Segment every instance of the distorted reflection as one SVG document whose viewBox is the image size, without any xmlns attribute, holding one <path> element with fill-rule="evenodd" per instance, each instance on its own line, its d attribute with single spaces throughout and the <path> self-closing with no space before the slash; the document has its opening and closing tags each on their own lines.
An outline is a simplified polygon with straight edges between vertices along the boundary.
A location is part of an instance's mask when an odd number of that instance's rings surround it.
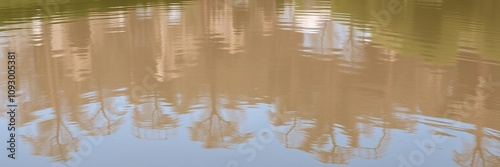
<svg viewBox="0 0 500 167">
<path fill-rule="evenodd" d="M 135 129 L 133 131 L 134 136 L 140 138 L 158 140 L 167 140 L 169 136 L 170 131 L 178 126 L 178 121 L 176 118 L 172 117 L 173 115 L 166 112 L 164 108 L 165 104 L 159 102 L 159 98 L 156 92 L 152 96 L 154 97 L 143 99 L 146 100 L 152 100 L 134 108 L 133 116 Z"/>
<path fill-rule="evenodd" d="M 52 162 L 68 162 L 79 152 L 83 136 L 104 136 L 104 140 L 117 136 L 128 145 L 145 143 L 159 149 L 139 155 L 147 156 L 180 154 L 191 158 L 194 152 L 217 160 L 205 160 L 208 166 L 220 166 L 235 158 L 223 156 L 237 153 L 246 159 L 245 145 L 255 146 L 260 128 L 272 127 L 276 141 L 257 150 L 263 152 L 253 163 L 274 158 L 262 156 L 266 153 L 288 155 L 293 159 L 280 161 L 280 166 L 296 165 L 294 160 L 310 164 L 380 165 L 395 161 L 392 166 L 400 165 L 398 159 L 420 149 L 413 141 L 438 136 L 447 139 L 446 143 L 427 147 L 436 151 L 423 166 L 500 166 L 500 75 L 500 52 L 499 13 L 494 11 L 500 4 L 492 1 L 456 2 L 430 0 L 400 1 L 404 7 L 401 14 L 392 14 L 388 21 L 372 16 L 383 12 L 389 1 L 343 0 L 254 0 L 131 1 L 109 2 L 98 0 L 82 5 L 81 0 L 74 0 L 59 6 L 58 11 L 47 17 L 40 13 L 21 12 L 20 16 L 6 12 L 0 18 L 0 46 L 3 52 L 13 50 L 22 55 L 19 59 L 19 99 L 24 111 L 19 113 L 21 142 L 27 143 L 32 155 L 52 158 Z M 10 10 L 36 11 L 35 7 L 0 3 L 0 7 Z M 164 149 L 168 143 L 181 146 L 183 150 Z M 5 121 L 8 117 L 1 112 L 0 119 Z M 6 93 L 0 91 L 0 96 L 6 97 Z M 105 154 L 121 153 L 116 150 Z M 124 164 L 134 159 L 124 159 Z M 7 85 L 3 79 L 0 85 Z"/>
<path fill-rule="evenodd" d="M 79 137 L 75 135 L 76 132 L 74 128 L 70 128 L 68 117 L 71 113 L 66 111 L 69 107 L 62 104 L 67 102 L 63 99 L 58 98 L 63 93 L 57 90 L 62 85 L 61 81 L 54 74 L 60 66 L 50 59 L 50 57 L 46 57 L 44 61 L 46 62 L 46 69 L 43 73 L 49 74 L 45 80 L 45 83 L 40 84 L 47 88 L 43 90 L 46 91 L 47 102 L 41 102 L 45 106 L 36 107 L 40 110 L 31 110 L 34 112 L 43 112 L 45 116 L 50 115 L 52 118 L 36 122 L 27 122 L 23 124 L 34 123 L 34 125 L 30 125 L 27 133 L 20 136 L 32 146 L 32 154 L 52 157 L 56 161 L 68 161 L 72 157 L 68 154 L 71 152 L 77 151 L 79 142 Z"/>
</svg>

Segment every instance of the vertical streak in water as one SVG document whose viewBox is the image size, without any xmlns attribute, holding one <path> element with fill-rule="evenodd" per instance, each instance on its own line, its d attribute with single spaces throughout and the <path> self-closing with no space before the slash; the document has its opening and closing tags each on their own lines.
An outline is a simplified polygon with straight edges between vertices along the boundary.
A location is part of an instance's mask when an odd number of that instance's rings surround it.
<svg viewBox="0 0 500 167">
<path fill-rule="evenodd" d="M 321 39 L 321 55 L 324 55 L 323 48 L 324 50 L 324 37 L 326 29 L 326 28 L 328 25 L 329 20 L 325 20 L 325 21 L 324 25 L 325 24 L 323 28 L 323 31 Z"/>
</svg>

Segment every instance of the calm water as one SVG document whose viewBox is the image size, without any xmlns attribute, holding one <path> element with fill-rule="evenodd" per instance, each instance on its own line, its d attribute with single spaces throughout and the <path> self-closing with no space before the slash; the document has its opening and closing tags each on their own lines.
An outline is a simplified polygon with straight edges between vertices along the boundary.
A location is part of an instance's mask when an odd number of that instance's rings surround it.
<svg viewBox="0 0 500 167">
<path fill-rule="evenodd" d="M 16 160 L 7 159 L 7 122 L 9 117 L 4 110 L 7 103 L 7 71 L 0 72 L 0 107 L 1 158 L 0 167 L 80 166 L 85 167 L 135 166 L 162 167 L 250 167 L 280 166 L 299 167 L 351 166 L 445 167 L 458 166 L 491 167 L 500 166 L 500 10 L 500 2 L 491 0 L 222 0 L 161 1 L 131 0 L 126 1 L 92 0 L 10 0 L 0 2 L 0 66 L 5 69 L 8 50 L 17 52 L 18 87 L 17 140 Z"/>
</svg>

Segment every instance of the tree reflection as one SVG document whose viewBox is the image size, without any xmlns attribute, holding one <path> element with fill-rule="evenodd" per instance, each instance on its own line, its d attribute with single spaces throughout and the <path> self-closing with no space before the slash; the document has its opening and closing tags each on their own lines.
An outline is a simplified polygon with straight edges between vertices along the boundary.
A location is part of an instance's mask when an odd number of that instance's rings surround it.
<svg viewBox="0 0 500 167">
<path fill-rule="evenodd" d="M 167 140 L 169 137 L 169 132 L 179 126 L 178 123 L 178 119 L 173 118 L 173 114 L 166 113 L 164 110 L 165 106 L 159 101 L 157 92 L 154 91 L 153 97 L 142 99 L 145 100 L 153 100 L 137 105 L 139 106 L 134 107 L 133 118 L 134 129 L 132 133 L 138 138 L 148 139 L 155 140 Z"/>
<path fill-rule="evenodd" d="M 331 62 L 312 62 L 304 58 L 290 61 L 290 63 L 301 68 L 290 69 L 289 74 L 277 72 L 276 76 L 289 76 L 276 81 L 281 88 L 275 88 L 277 97 L 276 103 L 278 111 L 270 115 L 273 126 L 286 127 L 284 131 L 275 132 L 279 139 L 288 148 L 295 148 L 315 155 L 317 159 L 324 163 L 341 164 L 349 164 L 349 160 L 356 157 L 368 159 L 377 159 L 383 157 L 387 148 L 391 142 L 389 128 L 395 128 L 384 125 L 378 125 L 370 119 L 370 115 L 377 116 L 384 116 L 384 121 L 392 121 L 390 116 L 382 112 L 390 96 L 383 99 L 361 96 L 360 84 L 355 84 L 355 77 L 338 72 L 335 63 L 343 63 L 350 60 L 335 60 Z M 368 139 L 377 143 L 376 145 L 369 145 L 360 139 Z M 373 109 L 382 109 L 379 111 L 368 113 L 364 105 Z M 370 86 L 370 82 L 381 82 L 376 80 L 368 80 L 364 85 Z M 378 87 L 372 86 L 364 89 L 375 89 Z M 363 72 L 355 69 L 352 72 Z M 363 117 L 366 121 L 360 120 L 359 117 Z M 378 90 L 370 90 L 378 94 Z M 394 122 L 397 126 L 399 123 Z"/>
<path fill-rule="evenodd" d="M 486 102 L 491 96 L 493 90 L 489 89 L 492 83 L 485 79 L 488 77 L 479 76 L 478 79 L 478 83 L 473 95 L 468 96 L 460 103 L 455 103 L 455 105 L 451 105 L 445 116 L 448 116 L 452 118 L 471 122 L 476 125 L 473 130 L 467 132 L 474 136 L 474 143 L 464 143 L 463 146 L 464 150 L 460 151 L 454 151 L 454 159 L 457 164 L 461 166 L 477 167 L 494 166 L 500 163 L 500 155 L 496 155 L 494 151 L 500 151 L 491 145 L 500 139 L 497 136 L 487 135 L 486 131 L 485 122 L 481 121 L 485 119 L 491 111 L 486 108 Z"/>
<path fill-rule="evenodd" d="M 66 114 L 63 110 L 58 89 L 60 86 L 57 76 L 54 76 L 59 67 L 51 60 L 49 56 L 45 56 L 45 61 L 47 65 L 47 79 L 49 90 L 49 96 L 52 103 L 55 118 L 39 123 L 36 132 L 30 131 L 25 135 L 20 136 L 31 145 L 33 149 L 34 155 L 40 155 L 53 157 L 55 161 L 68 161 L 71 157 L 69 153 L 72 152 L 77 151 L 79 144 L 79 138 L 73 135 L 73 133 L 67 125 L 66 118 Z"/>
<path fill-rule="evenodd" d="M 209 88 L 210 100 L 208 105 L 209 111 L 205 111 L 199 115 L 199 120 L 194 122 L 192 127 L 190 127 L 191 136 L 192 140 L 197 141 L 203 142 L 203 146 L 206 148 L 225 148 L 235 144 L 243 143 L 247 140 L 252 137 L 252 133 L 241 133 L 239 127 L 238 122 L 232 121 L 227 119 L 219 110 L 219 97 L 217 93 L 217 82 L 218 78 L 217 74 L 217 64 L 215 55 L 209 55 L 205 57 L 206 63 L 206 71 L 208 80 Z M 208 48 L 211 52 L 214 52 L 213 46 Z"/>
<path fill-rule="evenodd" d="M 237 2 L 229 0 L 212 1 L 206 0 L 187 4 L 177 3 L 176 12 L 164 6 L 147 6 L 147 10 L 128 8 L 113 9 L 122 11 L 75 19 L 78 24 L 67 27 L 71 22 L 54 22 L 59 32 L 45 35 L 39 47 L 46 49 L 57 42 L 57 55 L 47 51 L 41 54 L 48 60 L 44 63 L 36 56 L 25 58 L 37 63 L 35 71 L 47 70 L 45 74 L 27 79 L 29 83 L 50 91 L 35 94 L 38 99 L 48 98 L 46 103 L 36 104 L 50 111 L 38 125 L 37 131 L 21 136 L 33 146 L 34 154 L 54 157 L 58 161 L 68 161 L 70 152 L 78 151 L 79 136 L 74 133 L 81 131 L 86 135 L 110 135 L 116 132 L 126 120 L 131 120 L 133 136 L 140 139 L 165 140 L 172 138 L 174 130 L 184 130 L 189 133 L 192 141 L 201 142 L 204 148 L 227 148 L 246 141 L 255 135 L 244 130 L 250 108 L 261 104 L 276 107 L 277 111 L 269 115 L 269 123 L 276 127 L 285 127 L 285 131 L 276 131 L 276 135 L 285 147 L 312 154 L 323 163 L 346 164 L 357 158 L 378 159 L 384 156 L 389 145 L 398 145 L 391 137 L 391 131 L 398 130 L 413 134 L 419 130 L 419 119 L 409 120 L 394 115 L 441 115 L 448 99 L 447 118 L 476 124 L 475 130 L 464 130 L 475 136 L 475 142 L 464 142 L 463 150 L 454 152 L 454 160 L 462 166 L 493 166 L 500 163 L 494 148 L 499 139 L 486 131 L 498 128 L 498 118 L 492 115 L 498 97 L 488 93 L 482 80 L 477 86 L 465 84 L 476 80 L 476 74 L 468 71 L 476 68 L 476 64 L 487 64 L 474 60 L 472 65 L 447 67 L 419 62 L 406 56 L 416 55 L 422 57 L 422 52 L 432 62 L 449 62 L 456 57 L 457 47 L 463 45 L 451 42 L 439 47 L 430 47 L 426 44 L 443 44 L 443 40 L 468 38 L 473 35 L 454 36 L 461 24 L 453 24 L 452 33 L 442 33 L 437 29 L 425 29 L 432 34 L 446 34 L 437 40 L 438 36 L 422 35 L 407 22 L 394 17 L 396 25 L 387 27 L 395 34 L 372 34 L 366 21 L 371 16 L 368 12 L 379 7 L 381 2 L 348 1 L 332 0 L 330 12 L 326 1 L 287 1 L 281 6 L 266 0 Z M 132 97 L 134 86 L 142 87 L 144 75 L 154 79 L 160 84 L 153 90 L 147 88 L 143 95 L 137 98 Z M 27 112 L 19 116 L 25 120 L 21 126 L 28 126 L 43 117 Z M 429 14 L 440 14 L 428 24 L 440 28 L 441 11 L 433 10 Z M 81 78 L 60 82 L 59 75 L 68 71 L 75 72 L 68 78 Z M 471 41 L 483 41 L 490 38 L 482 35 Z M 480 52 L 499 53 L 494 50 L 478 48 Z M 129 116 L 123 106 L 134 106 Z M 141 69 L 152 67 L 157 71 L 150 73 Z M 419 8 L 409 16 L 426 11 Z M 326 21 L 323 27 L 314 27 L 318 23 Z M 488 29 L 487 25 L 479 25 L 478 29 Z M 403 39 L 408 36 L 423 39 Z M 67 37 L 65 29 L 72 29 Z M 298 29 L 311 31 L 297 33 Z M 445 151 L 455 151 L 453 146 Z M 417 49 L 405 48 L 414 45 Z M 131 92 L 125 96 L 123 90 Z M 95 56 L 87 56 L 90 51 Z"/>
<path fill-rule="evenodd" d="M 203 146 L 206 148 L 226 148 L 232 145 L 242 143 L 252 137 L 252 133 L 243 133 L 239 132 L 239 127 L 237 122 L 230 121 L 223 117 L 217 108 L 217 103 L 214 96 L 212 96 L 210 111 L 204 113 L 199 117 L 203 118 L 199 121 L 194 122 L 193 127 L 190 127 L 191 135 L 192 140 L 197 141 L 203 142 Z"/>
<path fill-rule="evenodd" d="M 101 72 L 97 72 L 95 77 L 97 88 L 96 92 L 97 102 L 88 104 L 78 105 L 76 106 L 81 106 L 80 110 L 76 113 L 72 115 L 72 118 L 78 122 L 78 126 L 83 130 L 88 132 L 87 136 L 88 135 L 109 135 L 116 131 L 123 122 L 124 117 L 126 113 L 125 111 L 119 111 L 123 104 L 120 104 L 120 97 L 104 98 L 104 91 L 102 87 L 102 79 Z M 100 71 L 98 67 L 96 71 Z"/>
<path fill-rule="evenodd" d="M 500 164 L 500 156 L 491 151 L 491 150 L 498 151 L 498 147 L 497 150 L 493 150 L 496 148 L 491 146 L 494 142 L 499 140 L 498 137 L 491 137 L 493 136 L 486 137 L 484 136 L 485 128 L 479 125 L 471 132 L 475 137 L 475 143 L 463 143 L 464 150 L 460 151 L 454 151 L 454 159 L 457 164 L 464 167 L 480 167 L 495 166 Z"/>
</svg>

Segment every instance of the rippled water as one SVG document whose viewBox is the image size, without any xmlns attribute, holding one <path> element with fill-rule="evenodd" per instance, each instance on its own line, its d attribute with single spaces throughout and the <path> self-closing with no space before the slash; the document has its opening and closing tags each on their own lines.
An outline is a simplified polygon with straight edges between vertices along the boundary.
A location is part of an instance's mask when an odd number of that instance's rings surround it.
<svg viewBox="0 0 500 167">
<path fill-rule="evenodd" d="M 0 2 L 0 60 L 6 60 L 7 51 L 15 51 L 18 56 L 18 84 L 17 145 L 16 160 L 8 160 L 4 142 L 0 165 L 5 167 L 58 166 L 106 167 L 111 166 L 174 166 L 178 167 L 283 166 L 297 167 L 316 166 L 437 166 L 500 166 L 500 14 L 498 1 L 434 0 L 218 0 L 164 1 L 133 0 L 121 1 L 97 0 L 10 0 Z M 3 109 L 7 103 L 7 72 L 3 69 L 0 74 L 2 88 L 0 105 Z M 1 111 L 0 122 L 2 141 L 6 140 L 8 115 Z M 0 61 L 2 68 L 7 65 L 7 61 Z"/>
</svg>

